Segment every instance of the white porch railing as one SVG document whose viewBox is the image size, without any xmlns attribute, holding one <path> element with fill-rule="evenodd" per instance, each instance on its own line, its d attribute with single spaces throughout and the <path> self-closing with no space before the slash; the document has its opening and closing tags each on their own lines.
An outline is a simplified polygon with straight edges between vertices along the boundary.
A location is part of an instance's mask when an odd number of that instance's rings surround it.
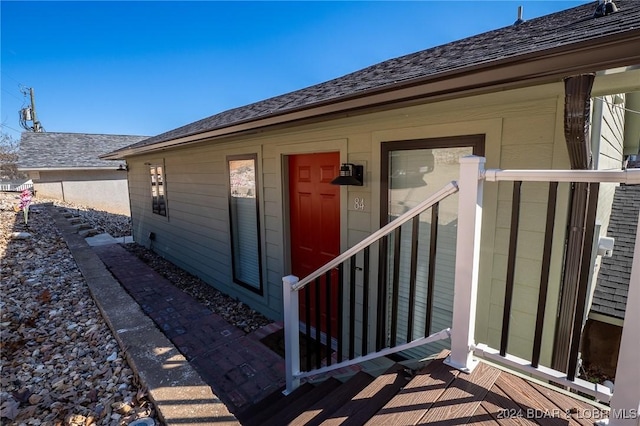
<svg viewBox="0 0 640 426">
<path fill-rule="evenodd" d="M 0 183 L 0 191 L 13 192 L 20 192 L 26 189 L 32 190 L 33 188 L 33 184 L 32 180 L 29 180 L 21 184 L 11 183 Z"/>
<path fill-rule="evenodd" d="M 451 182 L 428 198 L 393 221 L 343 253 L 308 276 L 300 280 L 295 276 L 290 275 L 283 278 L 283 297 L 284 311 L 286 386 L 285 393 L 290 393 L 299 386 L 300 379 L 306 377 L 334 370 L 422 345 L 449 337 L 449 329 L 443 330 L 425 337 L 416 339 L 404 344 L 395 345 L 391 348 L 385 348 L 362 356 L 349 359 L 323 368 L 305 372 L 301 372 L 300 366 L 299 317 L 299 309 L 298 292 L 318 278 L 323 276 L 350 259 L 357 254 L 396 230 L 403 225 L 452 194 L 459 191 L 456 182 Z"/>
<path fill-rule="evenodd" d="M 541 379 L 554 382 L 589 394 L 602 401 L 609 402 L 611 407 L 610 426 L 638 426 L 640 415 L 640 368 L 636 358 L 640 348 L 637 342 L 640 337 L 640 309 L 634 309 L 640 301 L 640 233 L 637 233 L 627 306 L 633 307 L 626 311 L 617 367 L 615 389 L 613 394 L 609 388 L 579 379 L 568 379 L 567 374 L 541 366 L 533 366 L 531 362 L 492 348 L 485 344 L 476 342 L 474 334 L 477 300 L 483 194 L 484 183 L 503 181 L 526 182 L 583 182 L 588 183 L 615 182 L 629 184 L 640 184 L 640 170 L 612 171 L 530 170 L 484 170 L 484 158 L 472 156 L 461 159 L 460 182 L 442 190 L 420 205 L 372 235 L 311 275 L 299 281 L 296 277 L 290 276 L 283 278 L 284 288 L 286 347 L 287 393 L 298 387 L 300 378 L 319 372 L 300 373 L 298 332 L 299 328 L 298 299 L 296 291 L 337 266 L 392 228 L 410 220 L 418 209 L 425 210 L 436 201 L 459 189 L 459 202 L 452 328 L 450 332 L 451 352 L 446 363 L 465 372 L 473 371 L 479 357 L 493 360 Z M 444 336 L 449 330 L 424 338 L 430 341 Z M 323 371 L 341 367 L 345 364 L 337 364 L 322 369 Z M 367 354 L 368 359 L 382 354 Z M 386 348 L 386 352 L 395 348 Z"/>
<path fill-rule="evenodd" d="M 545 380 L 551 381 L 589 394 L 602 401 L 610 402 L 611 410 L 608 425 L 638 426 L 640 418 L 640 370 L 637 357 L 640 348 L 637 343 L 640 336 L 640 309 L 633 308 L 640 302 L 640 233 L 637 233 L 627 306 L 631 307 L 626 312 L 617 367 L 614 393 L 607 387 L 579 379 L 567 380 L 567 374 L 541 366 L 533 367 L 529 361 L 507 354 L 501 355 L 499 350 L 491 348 L 485 344 L 476 344 L 474 336 L 476 296 L 478 287 L 477 262 L 479 255 L 479 243 L 482 221 L 477 219 L 482 210 L 482 194 L 484 181 L 584 182 L 588 183 L 615 182 L 629 184 L 640 184 L 640 170 L 611 171 L 511 170 L 484 170 L 482 159 L 470 157 L 461 162 L 458 231 L 454 309 L 452 331 L 452 344 L 449 364 L 464 371 L 472 371 L 477 361 L 474 356 L 490 359 Z M 478 200 L 473 209 L 470 205 L 471 200 Z"/>
</svg>

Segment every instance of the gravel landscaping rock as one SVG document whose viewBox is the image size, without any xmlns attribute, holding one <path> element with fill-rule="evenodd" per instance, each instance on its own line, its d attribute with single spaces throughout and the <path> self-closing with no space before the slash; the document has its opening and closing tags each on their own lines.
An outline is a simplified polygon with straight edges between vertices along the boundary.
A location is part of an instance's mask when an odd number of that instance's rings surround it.
<svg viewBox="0 0 640 426">
<path fill-rule="evenodd" d="M 154 407 L 124 358 L 124 354 L 105 323 L 88 290 L 86 283 L 51 218 L 36 200 L 30 209 L 28 227 L 24 223 L 23 213 L 13 210 L 18 202 L 18 193 L 0 193 L 0 412 L 0 423 L 10 425 L 126 425 L 140 418 L 155 417 Z"/>
<path fill-rule="evenodd" d="M 127 425 L 138 419 L 151 418 L 158 422 L 153 405 L 124 358 L 124 354 L 104 322 L 88 290 L 86 283 L 52 219 L 41 204 L 48 203 L 67 208 L 73 215 L 80 233 L 108 233 L 116 238 L 131 235 L 131 218 L 55 200 L 35 198 L 30 209 L 28 227 L 24 223 L 23 213 L 15 210 L 19 200 L 19 193 L 0 193 L 0 424 L 15 425 Z M 272 322 L 238 300 L 224 294 L 144 247 L 134 243 L 122 245 L 153 268 L 176 286 L 246 333 L 252 332 Z"/>
<path fill-rule="evenodd" d="M 41 203 L 50 202 L 57 206 L 66 208 L 80 218 L 84 222 L 88 224 L 99 233 L 107 233 L 116 238 L 127 236 L 132 234 L 131 218 L 129 216 L 114 214 L 103 211 L 93 209 L 89 207 L 56 200 L 43 199 L 38 197 L 36 202 Z"/>
<path fill-rule="evenodd" d="M 252 332 L 272 322 L 267 318 L 236 299 L 222 293 L 198 278 L 181 269 L 145 247 L 138 244 L 123 244 L 123 247 L 134 254 L 176 286 L 202 303 L 214 312 L 220 315 L 227 321 L 247 333 Z M 88 207 L 55 200 L 39 199 L 38 203 L 50 202 L 57 206 L 66 208 L 73 214 L 79 218 L 79 222 L 87 223 L 89 228 L 94 229 L 99 233 L 107 233 L 115 238 L 127 236 L 132 234 L 132 225 L 129 217 L 92 209 Z"/>
</svg>

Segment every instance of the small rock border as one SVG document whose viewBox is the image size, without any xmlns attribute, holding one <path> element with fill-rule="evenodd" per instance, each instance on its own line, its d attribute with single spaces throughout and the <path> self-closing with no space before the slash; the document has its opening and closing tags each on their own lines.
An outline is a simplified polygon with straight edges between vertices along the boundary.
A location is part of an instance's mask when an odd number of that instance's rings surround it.
<svg viewBox="0 0 640 426">
<path fill-rule="evenodd" d="M 148 265 L 178 288 L 191 296 L 233 325 L 247 333 L 255 331 L 273 322 L 244 303 L 219 291 L 199 278 L 187 272 L 145 247 L 136 243 L 121 244 L 124 248 Z"/>
<path fill-rule="evenodd" d="M 250 333 L 273 322 L 244 303 L 221 292 L 197 277 L 183 270 L 144 246 L 134 243 L 121 245 L 135 255 L 167 279 L 173 284 L 190 295 L 216 313 L 220 315 L 228 322 L 247 333 Z M 70 216 L 78 219 L 78 228 L 87 223 L 86 229 L 79 229 L 79 233 L 83 236 L 91 236 L 101 233 L 107 233 L 116 238 L 132 235 L 132 226 L 130 217 L 106 212 L 79 205 L 58 200 L 40 199 L 39 203 L 50 202 L 56 206 L 66 208 Z"/>
</svg>

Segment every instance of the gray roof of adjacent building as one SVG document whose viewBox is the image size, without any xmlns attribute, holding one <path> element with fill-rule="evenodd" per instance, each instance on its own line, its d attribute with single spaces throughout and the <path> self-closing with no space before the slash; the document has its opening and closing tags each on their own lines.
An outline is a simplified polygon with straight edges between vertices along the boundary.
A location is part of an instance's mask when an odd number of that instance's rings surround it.
<svg viewBox="0 0 640 426">
<path fill-rule="evenodd" d="M 607 236 L 615 238 L 613 254 L 611 258 L 603 257 L 597 280 L 591 308 L 592 312 L 601 314 L 620 319 L 624 319 L 630 282 L 630 277 L 633 260 L 636 235 L 638 231 L 638 219 L 640 211 L 640 185 L 621 185 L 616 188 Z"/>
<path fill-rule="evenodd" d="M 490 70 L 502 64 L 524 61 L 552 51 L 553 58 L 561 58 L 568 51 L 579 51 L 589 44 L 605 39 L 627 40 L 640 37 L 640 8 L 631 0 L 616 0 L 619 12 L 598 18 L 593 17 L 597 1 L 481 34 L 382 62 L 344 76 L 289 93 L 222 112 L 144 140 L 111 154 L 114 158 L 118 155 L 131 155 L 132 151 L 156 145 L 213 131 L 256 122 L 273 117 L 280 117 L 341 102 L 413 87 L 420 84 L 445 80 L 454 76 L 463 76 L 475 70 Z M 628 51 L 620 55 L 634 62 L 640 53 Z M 596 63 L 598 54 L 587 56 Z M 417 95 L 409 90 L 406 99 Z M 599 51 L 603 53 L 613 49 L 605 47 Z"/>
<path fill-rule="evenodd" d="M 99 159 L 100 155 L 122 148 L 148 138 L 147 136 L 72 133 L 50 132 L 23 132 L 21 136 L 18 166 L 20 170 L 77 169 L 116 168 L 123 162 Z"/>
</svg>

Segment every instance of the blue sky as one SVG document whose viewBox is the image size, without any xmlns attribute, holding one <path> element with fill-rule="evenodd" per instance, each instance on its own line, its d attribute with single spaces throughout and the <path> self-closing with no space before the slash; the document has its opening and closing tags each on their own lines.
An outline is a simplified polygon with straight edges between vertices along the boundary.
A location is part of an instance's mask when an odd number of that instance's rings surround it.
<svg viewBox="0 0 640 426">
<path fill-rule="evenodd" d="M 29 103 L 20 91 L 22 87 L 34 87 L 38 117 L 46 131 L 143 135 L 155 135 L 223 111 L 322 82 L 385 60 L 512 24 L 516 20 L 518 6 L 522 4 L 525 20 L 590 2 L 586 0 L 566 1 L 387 1 L 256 2 L 84 1 L 1 1 L 0 5 L 1 31 L 1 99 L 0 120 L 3 132 L 19 139 L 18 110 Z"/>
</svg>

